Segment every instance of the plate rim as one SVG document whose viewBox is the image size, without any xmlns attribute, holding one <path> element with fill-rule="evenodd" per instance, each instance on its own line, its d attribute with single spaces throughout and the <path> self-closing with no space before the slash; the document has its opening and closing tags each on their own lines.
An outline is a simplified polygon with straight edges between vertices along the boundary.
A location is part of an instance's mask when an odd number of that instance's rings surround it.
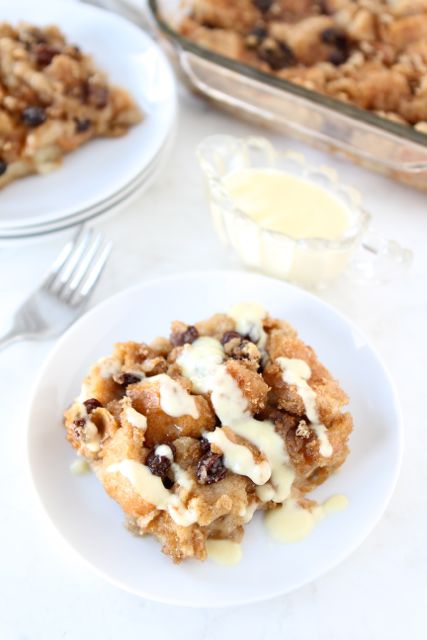
<svg viewBox="0 0 427 640">
<path fill-rule="evenodd" d="M 128 205 L 137 197 L 143 194 L 146 189 L 150 188 L 169 157 L 175 135 L 175 128 L 173 125 L 168 139 L 147 167 L 140 172 L 137 177 L 120 190 L 105 203 L 84 212 L 78 213 L 63 219 L 59 222 L 48 225 L 37 225 L 25 228 L 27 232 L 20 234 L 13 233 L 5 235 L 0 229 L 0 247 L 15 243 L 43 239 L 47 236 L 67 230 L 97 220 L 102 219 L 110 215 L 116 215 L 123 207 Z"/>
<path fill-rule="evenodd" d="M 382 518 L 393 495 L 400 475 L 404 450 L 404 425 L 402 407 L 395 383 L 381 355 L 363 330 L 343 312 L 317 296 L 312 292 L 285 281 L 258 273 L 235 269 L 204 269 L 186 271 L 144 279 L 109 296 L 84 313 L 53 345 L 44 360 L 32 384 L 29 396 L 28 409 L 26 413 L 25 453 L 28 478 L 39 508 L 65 549 L 76 557 L 94 573 L 116 587 L 146 600 L 163 604 L 195 609 L 218 609 L 264 602 L 287 595 L 324 577 L 355 552 L 376 527 Z M 294 582 L 291 587 L 261 596 L 239 598 L 238 596 L 214 602 L 208 601 L 192 603 L 184 599 L 158 596 L 130 586 L 125 582 L 112 576 L 92 563 L 76 549 L 54 522 L 37 489 L 32 467 L 30 443 L 31 418 L 36 401 L 38 388 L 51 361 L 67 340 L 69 335 L 81 324 L 113 300 L 117 300 L 146 285 L 155 285 L 166 281 L 170 282 L 191 277 L 202 278 L 207 275 L 216 277 L 237 276 L 254 277 L 261 280 L 279 283 L 319 304 L 329 312 L 335 315 L 357 335 L 362 338 L 365 344 L 369 347 L 381 369 L 392 395 L 395 418 L 396 446 L 396 457 L 391 481 L 384 495 L 376 516 L 366 525 L 359 530 L 359 534 L 348 548 L 344 550 L 322 571 L 313 577 Z"/>
</svg>

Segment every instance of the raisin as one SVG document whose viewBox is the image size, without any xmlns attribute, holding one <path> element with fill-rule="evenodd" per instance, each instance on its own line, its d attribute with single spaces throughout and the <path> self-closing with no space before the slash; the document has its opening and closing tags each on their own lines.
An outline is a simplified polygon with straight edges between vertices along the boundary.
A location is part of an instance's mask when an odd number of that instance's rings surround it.
<svg viewBox="0 0 427 640">
<path fill-rule="evenodd" d="M 346 34 L 341 28 L 333 27 L 326 29 L 322 32 L 321 37 L 322 41 L 327 44 L 333 46 L 335 50 L 331 52 L 328 59 L 330 63 L 334 64 L 336 66 L 343 64 L 348 59 L 350 48 L 350 42 Z"/>
<path fill-rule="evenodd" d="M 89 103 L 89 104 L 97 109 L 102 109 L 107 105 L 109 96 L 109 91 L 107 87 L 95 83 L 85 82 L 83 89 L 83 94 L 85 102 Z"/>
<path fill-rule="evenodd" d="M 208 440 L 204 437 L 201 437 L 199 441 L 200 445 L 200 450 L 202 455 L 204 455 L 210 452 L 210 444 Z"/>
<path fill-rule="evenodd" d="M 83 403 L 86 408 L 88 414 L 92 413 L 96 408 L 102 407 L 102 405 L 97 399 L 93 398 L 92 398 L 83 402 Z"/>
<path fill-rule="evenodd" d="M 204 28 L 209 29 L 214 29 L 218 28 L 218 24 L 212 21 L 208 20 L 203 20 L 202 23 L 201 23 Z"/>
<path fill-rule="evenodd" d="M 80 133 L 85 132 L 91 127 L 92 123 L 93 122 L 89 119 L 85 118 L 81 119 L 79 118 L 75 118 L 75 129 L 77 133 Z"/>
<path fill-rule="evenodd" d="M 4 174 L 6 172 L 8 164 L 7 166 L 7 164 L 4 160 L 0 159 L 0 176 Z"/>
<path fill-rule="evenodd" d="M 128 373 L 124 373 L 122 377 L 123 381 L 122 383 L 125 387 L 126 386 L 140 382 L 140 378 L 138 376 Z"/>
<path fill-rule="evenodd" d="M 257 9 L 263 13 L 264 13 L 268 12 L 272 5 L 274 1 L 275 0 L 253 0 L 253 3 Z"/>
<path fill-rule="evenodd" d="M 324 30 L 321 34 L 321 39 L 325 44 L 329 44 L 334 46 L 345 51 L 348 47 L 349 42 L 346 33 L 341 29 L 335 27 L 331 27 Z"/>
<path fill-rule="evenodd" d="M 317 2 L 319 9 L 320 13 L 324 15 L 332 15 L 333 13 L 333 9 L 329 5 L 329 4 L 328 0 L 317 0 Z"/>
<path fill-rule="evenodd" d="M 162 482 L 164 487 L 169 490 L 170 489 L 173 487 L 174 483 L 174 481 L 170 478 L 167 476 L 162 478 Z"/>
<path fill-rule="evenodd" d="M 76 418 L 73 422 L 73 431 L 76 438 L 77 439 L 81 439 L 82 433 L 85 426 L 86 422 L 85 418 Z"/>
<path fill-rule="evenodd" d="M 176 334 L 172 334 L 170 338 L 170 342 L 171 342 L 173 346 L 181 346 L 185 344 L 192 344 L 199 336 L 198 330 L 194 326 L 190 325 L 184 332 Z"/>
<path fill-rule="evenodd" d="M 207 484 L 209 485 L 217 482 L 223 479 L 226 474 L 226 468 L 225 468 L 222 455 L 211 452 L 209 452 L 200 459 L 197 465 L 196 473 L 198 481 L 202 484 Z"/>
<path fill-rule="evenodd" d="M 49 65 L 54 57 L 60 53 L 60 51 L 58 48 L 48 44 L 39 42 L 39 43 L 35 45 L 34 50 L 35 55 L 37 64 L 42 67 Z"/>
<path fill-rule="evenodd" d="M 241 339 L 242 337 L 238 332 L 234 331 L 226 331 L 223 335 L 221 339 L 221 344 L 224 345 L 231 340 L 236 338 Z"/>
<path fill-rule="evenodd" d="M 150 470 L 152 474 L 160 477 L 165 478 L 171 467 L 171 462 L 169 458 L 165 456 L 160 456 L 155 453 L 155 450 L 152 450 L 148 456 L 146 460 L 146 464 Z"/>
<path fill-rule="evenodd" d="M 259 25 L 252 28 L 247 35 L 245 41 L 246 46 L 250 48 L 254 48 L 260 45 L 263 39 L 267 37 L 268 33 L 267 28 L 261 25 Z"/>
<path fill-rule="evenodd" d="M 347 51 L 339 50 L 340 49 L 333 51 L 330 55 L 328 59 L 329 62 L 334 65 L 337 66 L 342 64 L 345 63 L 348 58 L 348 53 Z"/>
<path fill-rule="evenodd" d="M 296 62 L 295 57 L 290 47 L 284 43 L 275 41 L 269 38 L 268 37 L 260 46 L 257 51 L 259 58 L 268 63 L 273 71 L 277 71 L 287 67 L 293 66 Z"/>
<path fill-rule="evenodd" d="M 36 127 L 44 123 L 46 119 L 46 112 L 44 108 L 39 106 L 29 106 L 24 109 L 22 113 L 22 119 L 25 124 L 31 127 Z"/>
</svg>

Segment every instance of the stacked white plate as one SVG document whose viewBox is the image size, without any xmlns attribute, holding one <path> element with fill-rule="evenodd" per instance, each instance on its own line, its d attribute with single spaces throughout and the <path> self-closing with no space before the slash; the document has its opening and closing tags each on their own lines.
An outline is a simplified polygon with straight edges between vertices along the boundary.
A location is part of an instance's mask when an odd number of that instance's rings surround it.
<svg viewBox="0 0 427 640">
<path fill-rule="evenodd" d="M 162 51 L 147 34 L 118 15 L 85 4 L 62 0 L 43 1 L 41 12 L 39 4 L 28 0 L 17 0 L 11 5 L 8 0 L 0 0 L 0 21 L 8 21 L 14 24 L 22 20 L 41 26 L 52 24 L 58 25 L 71 42 L 79 45 L 83 51 L 92 54 L 96 64 L 107 72 L 110 82 L 128 90 L 144 113 L 143 122 L 119 138 L 93 140 L 67 156 L 60 168 L 48 174 L 26 177 L 11 184 L 0 191 L 0 241 L 28 238 L 61 230 L 86 221 L 116 209 L 145 187 L 153 176 L 165 154 L 171 137 L 176 114 L 176 86 L 172 70 Z"/>
</svg>

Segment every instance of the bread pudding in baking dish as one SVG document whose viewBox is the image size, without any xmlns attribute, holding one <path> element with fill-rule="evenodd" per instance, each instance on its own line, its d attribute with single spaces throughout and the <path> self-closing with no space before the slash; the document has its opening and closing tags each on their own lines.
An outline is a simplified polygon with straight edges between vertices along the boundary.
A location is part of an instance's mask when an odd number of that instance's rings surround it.
<svg viewBox="0 0 427 640">
<path fill-rule="evenodd" d="M 188 0 L 188 14 L 179 24 L 180 33 L 200 46 L 268 73 L 340 100 L 374 112 L 395 122 L 412 125 L 419 131 L 427 133 L 427 2 L 421 0 Z"/>
</svg>

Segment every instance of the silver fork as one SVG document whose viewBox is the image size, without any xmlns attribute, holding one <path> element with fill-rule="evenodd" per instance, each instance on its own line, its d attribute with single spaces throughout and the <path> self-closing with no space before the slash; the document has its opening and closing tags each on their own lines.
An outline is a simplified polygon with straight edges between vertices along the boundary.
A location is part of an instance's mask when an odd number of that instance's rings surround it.
<svg viewBox="0 0 427 640">
<path fill-rule="evenodd" d="M 0 336 L 0 349 L 18 340 L 25 339 L 41 339 L 60 334 L 80 316 L 101 275 L 112 248 L 112 243 L 103 241 L 102 234 L 80 227 L 75 237 L 65 245 L 47 273 L 39 288 L 35 290 L 15 313 L 12 320 L 11 328 L 4 334 Z"/>
</svg>

